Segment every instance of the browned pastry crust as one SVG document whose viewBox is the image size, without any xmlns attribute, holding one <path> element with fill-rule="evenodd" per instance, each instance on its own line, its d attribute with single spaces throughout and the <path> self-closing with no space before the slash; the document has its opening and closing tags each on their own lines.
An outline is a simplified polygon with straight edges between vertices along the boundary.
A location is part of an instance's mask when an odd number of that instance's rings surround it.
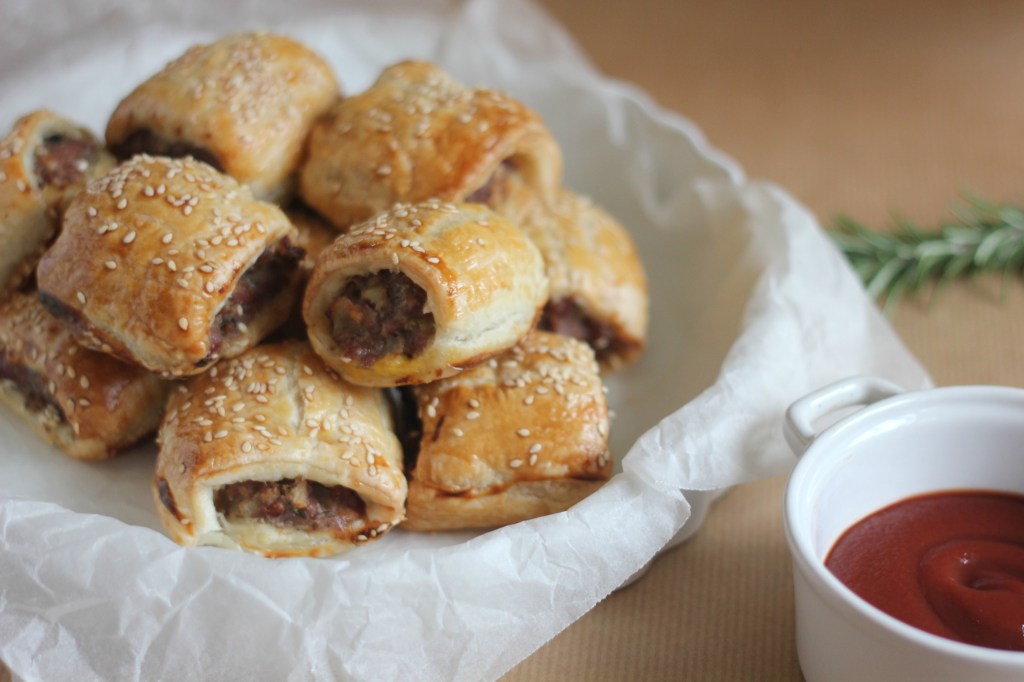
<svg viewBox="0 0 1024 682">
<path fill-rule="evenodd" d="M 155 430 L 162 414 L 170 384 L 138 367 L 121 362 L 109 356 L 80 347 L 64 326 L 47 313 L 33 294 L 17 293 L 0 310 L 0 400 L 32 426 L 41 437 L 77 459 L 107 459 Z"/>
<path fill-rule="evenodd" d="M 24 285 L 30 279 L 43 252 L 58 230 L 60 214 L 74 195 L 82 189 L 88 180 L 109 171 L 114 165 L 114 159 L 87 130 L 49 111 L 42 110 L 23 116 L 0 142 L 0 300 Z"/>
<path fill-rule="evenodd" d="M 168 534 L 182 545 L 219 545 L 275 556 L 322 556 L 336 553 L 378 537 L 401 521 L 408 486 L 402 470 L 402 456 L 383 391 L 349 385 L 327 368 L 304 342 L 289 342 L 255 348 L 190 380 L 172 395 L 158 439 L 160 444 L 153 489 L 157 511 Z"/>
<path fill-rule="evenodd" d="M 74 199 L 66 212 L 61 235 L 38 265 L 39 292 L 50 309 L 70 323 L 83 344 L 169 375 L 189 375 L 204 371 L 218 358 L 238 355 L 285 321 L 295 299 L 301 275 L 297 265 L 303 254 L 289 244 L 295 230 L 278 207 L 253 199 L 249 190 L 206 164 L 189 159 L 176 160 L 141 155 L 92 184 Z"/>
<path fill-rule="evenodd" d="M 595 204 L 566 190 L 560 190 L 553 202 L 538 202 L 531 206 L 521 225 L 543 254 L 547 273 L 551 283 L 551 295 L 540 324 L 541 328 L 586 340 L 594 349 L 603 370 L 613 370 L 636 359 L 646 346 L 649 303 L 646 276 L 631 236 L 612 216 Z"/>
<path fill-rule="evenodd" d="M 595 491 L 610 477 L 612 462 L 607 448 L 608 418 L 605 396 L 592 350 L 585 343 L 547 332 L 533 332 L 518 346 L 478 367 L 448 379 L 414 389 L 423 426 L 418 457 L 410 482 L 406 527 L 411 530 L 436 530 L 495 527 L 563 510 Z"/>
<path fill-rule="evenodd" d="M 305 201 L 342 230 L 400 202 L 417 203 L 433 197 L 445 201 L 473 201 L 485 203 L 515 222 L 525 191 L 549 197 L 561 182 L 561 152 L 540 118 L 525 106 L 506 95 L 491 90 L 466 88 L 440 69 L 424 62 L 407 61 L 386 69 L 374 85 L 364 93 L 341 101 L 315 125 L 310 137 L 310 155 L 301 173 L 300 192 Z"/>
<path fill-rule="evenodd" d="M 423 383 L 450 376 L 513 346 L 535 325 L 549 292 L 540 254 L 521 230 L 480 204 L 453 205 L 432 201 L 413 206 L 401 204 L 341 236 L 320 255 L 305 295 L 303 312 L 313 347 L 325 362 L 355 384 L 374 386 L 391 386 Z"/>
<path fill-rule="evenodd" d="M 339 86 L 329 66 L 320 56 L 292 39 L 266 33 L 241 33 L 228 36 L 208 45 L 194 46 L 128 95 L 117 107 L 107 126 L 106 141 L 122 159 L 140 152 L 200 158 L 249 186 L 257 198 L 269 201 L 281 201 L 292 192 L 296 172 L 302 160 L 306 138 L 313 121 L 339 98 Z"/>
</svg>

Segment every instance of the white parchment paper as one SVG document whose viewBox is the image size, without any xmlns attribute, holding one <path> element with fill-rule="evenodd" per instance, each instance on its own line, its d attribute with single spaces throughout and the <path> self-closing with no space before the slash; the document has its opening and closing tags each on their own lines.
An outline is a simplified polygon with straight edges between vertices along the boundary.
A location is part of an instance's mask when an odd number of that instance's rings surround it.
<svg viewBox="0 0 1024 682">
<path fill-rule="evenodd" d="M 148 492 L 154 453 L 152 445 L 113 462 L 77 463 L 42 445 L 6 412 L 0 412 L 0 657 L 18 677 L 49 680 L 484 679 L 497 677 L 583 614 L 644 565 L 687 523 L 691 510 L 681 491 L 715 490 L 787 471 L 793 461 L 781 437 L 780 418 L 790 401 L 827 382 L 857 373 L 876 374 L 911 388 L 925 385 L 929 378 L 887 326 L 811 216 L 780 189 L 746 179 L 736 165 L 710 148 L 690 123 L 658 108 L 636 89 L 598 76 L 553 20 L 526 0 L 343 2 L 324 0 L 170 3 L 153 0 L 47 3 L 1 0 L 0 128 L 34 108 L 48 107 L 100 130 L 120 97 L 191 44 L 257 26 L 293 35 L 326 55 L 349 94 L 367 87 L 384 66 L 410 56 L 434 60 L 467 83 L 504 88 L 541 112 L 565 150 L 567 186 L 592 196 L 632 229 L 651 279 L 652 313 L 650 350 L 639 364 L 612 379 L 613 445 L 623 469 L 604 489 L 567 512 L 487 533 L 418 535 L 397 530 L 378 542 L 332 560 L 271 560 L 213 548 L 181 549 L 161 534 Z"/>
</svg>

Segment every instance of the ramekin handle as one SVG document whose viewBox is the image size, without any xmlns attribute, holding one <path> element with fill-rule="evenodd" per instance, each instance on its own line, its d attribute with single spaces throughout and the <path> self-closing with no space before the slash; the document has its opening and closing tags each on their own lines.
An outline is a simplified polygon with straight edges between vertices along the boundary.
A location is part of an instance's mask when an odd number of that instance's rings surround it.
<svg viewBox="0 0 1024 682">
<path fill-rule="evenodd" d="M 814 422 L 832 412 L 845 408 L 860 405 L 865 406 L 904 392 L 899 386 L 880 378 L 865 376 L 855 376 L 825 386 L 795 401 L 786 411 L 784 425 L 784 436 L 795 455 L 801 456 L 819 435 L 814 426 Z"/>
</svg>

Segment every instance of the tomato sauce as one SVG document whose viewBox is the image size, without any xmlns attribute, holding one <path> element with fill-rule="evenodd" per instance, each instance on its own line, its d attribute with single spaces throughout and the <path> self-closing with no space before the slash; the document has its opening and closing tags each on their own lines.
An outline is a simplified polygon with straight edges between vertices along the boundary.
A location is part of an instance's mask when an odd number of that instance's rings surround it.
<svg viewBox="0 0 1024 682">
<path fill-rule="evenodd" d="M 844 584 L 875 607 L 912 626 L 949 639 L 991 648 L 1024 651 L 1024 496 L 986 491 L 949 491 L 908 498 L 880 510 L 857 522 L 838 539 L 826 559 L 826 567 Z"/>
</svg>

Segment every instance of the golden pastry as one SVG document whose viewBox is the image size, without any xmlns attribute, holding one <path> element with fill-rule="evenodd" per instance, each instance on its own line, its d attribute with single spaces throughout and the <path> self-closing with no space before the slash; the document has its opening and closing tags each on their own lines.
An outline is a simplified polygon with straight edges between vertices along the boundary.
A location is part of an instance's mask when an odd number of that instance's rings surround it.
<svg viewBox="0 0 1024 682">
<path fill-rule="evenodd" d="M 612 370 L 636 359 L 646 345 L 649 303 L 646 276 L 629 233 L 608 213 L 588 200 L 562 189 L 554 202 L 534 205 L 520 224 L 543 254 L 551 288 L 550 300 L 545 308 L 539 327 L 587 341 L 592 346 L 603 369 Z"/>
<path fill-rule="evenodd" d="M 441 69 L 423 62 L 407 61 L 386 69 L 370 90 L 341 101 L 315 125 L 310 137 L 310 155 L 301 173 L 300 192 L 306 202 L 342 230 L 400 202 L 415 203 L 434 198 L 444 201 L 485 203 L 515 222 L 533 196 L 549 197 L 560 183 L 562 164 L 560 150 L 539 116 L 517 101 L 497 91 L 464 87 Z"/>
<path fill-rule="evenodd" d="M 122 160 L 139 153 L 195 157 L 249 185 L 257 199 L 280 202 L 292 192 L 296 172 L 302 160 L 306 138 L 313 121 L 339 98 L 339 86 L 329 66 L 320 56 L 292 39 L 267 33 L 241 33 L 228 36 L 208 45 L 194 46 L 128 95 L 115 110 L 106 128 L 107 143 Z"/>
<path fill-rule="evenodd" d="M 66 211 L 62 234 L 40 262 L 38 273 L 40 295 L 49 310 L 70 324 L 84 344 L 171 376 L 200 373 L 219 358 L 236 356 L 253 345 L 286 320 L 299 290 L 301 251 L 290 244 L 295 232 L 280 208 L 254 199 L 248 189 L 200 161 L 140 155 L 122 165 L 77 196 Z"/>
<path fill-rule="evenodd" d="M 509 352 L 451 378 L 413 389 L 422 425 L 418 456 L 410 480 L 406 527 L 411 530 L 440 530 L 495 527 L 564 510 L 598 489 L 610 477 L 612 464 L 607 445 L 608 417 L 605 397 L 592 349 L 578 340 L 545 332 L 534 332 Z"/>
<path fill-rule="evenodd" d="M 521 230 L 480 204 L 453 205 L 434 201 L 412 206 L 401 204 L 339 237 L 319 258 L 305 294 L 303 311 L 312 345 L 324 361 L 356 385 L 389 386 L 424 383 L 452 375 L 513 346 L 534 326 L 549 294 L 540 253 Z"/>
<path fill-rule="evenodd" d="M 0 400 L 28 423 L 42 438 L 78 459 L 102 459 L 112 456 L 155 430 L 161 417 L 170 383 L 142 369 L 80 346 L 68 330 L 47 312 L 32 293 L 17 293 L 0 310 Z"/>
<path fill-rule="evenodd" d="M 381 536 L 402 520 L 407 488 L 400 445 L 393 431 L 389 408 L 382 391 L 349 385 L 328 369 L 303 341 L 257 347 L 190 380 L 173 394 L 159 436 L 160 448 L 153 487 L 156 506 L 165 529 L 174 540 L 185 545 L 218 545 L 274 556 L 320 556 L 337 553 Z"/>
<path fill-rule="evenodd" d="M 0 142 L 0 301 L 30 280 L 40 257 L 59 230 L 59 216 L 73 196 L 81 190 L 89 179 L 108 171 L 114 166 L 114 159 L 87 130 L 49 111 L 41 110 L 25 116 L 17 121 L 11 131 Z"/>
</svg>

